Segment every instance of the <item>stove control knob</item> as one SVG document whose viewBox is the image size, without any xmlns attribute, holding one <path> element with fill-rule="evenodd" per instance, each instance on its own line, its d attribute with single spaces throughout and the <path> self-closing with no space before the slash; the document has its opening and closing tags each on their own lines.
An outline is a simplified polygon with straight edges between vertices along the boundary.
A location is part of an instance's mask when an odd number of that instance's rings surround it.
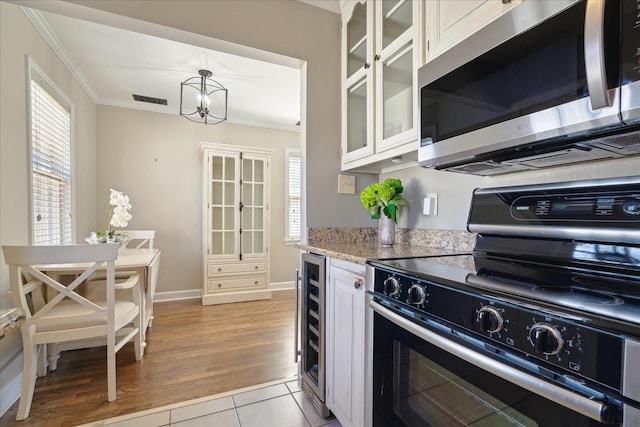
<svg viewBox="0 0 640 427">
<path fill-rule="evenodd" d="M 546 355 L 556 355 L 562 350 L 564 341 L 560 332 L 553 326 L 543 323 L 537 323 L 532 326 L 529 333 L 529 340 L 536 352 Z"/>
<path fill-rule="evenodd" d="M 417 284 L 413 284 L 410 288 L 408 292 L 408 303 L 417 305 L 424 304 L 426 300 L 426 293 L 424 288 Z"/>
<path fill-rule="evenodd" d="M 484 306 L 477 311 L 476 321 L 478 322 L 481 331 L 488 333 L 496 333 L 501 331 L 503 327 L 504 320 L 502 314 L 494 307 L 488 306 Z"/>
<path fill-rule="evenodd" d="M 388 277 L 383 283 L 383 291 L 386 295 L 391 296 L 395 296 L 399 294 L 400 290 L 400 285 L 398 279 L 394 277 Z"/>
<path fill-rule="evenodd" d="M 622 208 L 624 213 L 630 215 L 640 215 L 640 198 L 634 198 L 628 200 L 624 202 Z"/>
</svg>

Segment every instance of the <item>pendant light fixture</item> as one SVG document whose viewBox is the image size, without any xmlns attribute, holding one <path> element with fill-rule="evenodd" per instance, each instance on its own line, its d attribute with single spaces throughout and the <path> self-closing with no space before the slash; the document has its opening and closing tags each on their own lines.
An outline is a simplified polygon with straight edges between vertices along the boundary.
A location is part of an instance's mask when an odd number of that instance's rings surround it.
<svg viewBox="0 0 640 427">
<path fill-rule="evenodd" d="M 211 79 L 212 73 L 208 70 L 199 70 L 199 76 L 190 78 L 181 83 L 180 110 L 180 115 L 191 121 L 198 123 L 211 124 L 217 124 L 227 120 L 227 98 L 228 90 L 215 80 Z M 195 104 L 195 110 L 191 112 L 191 110 L 184 105 L 191 105 Z M 211 112 L 215 109 L 215 113 Z"/>
</svg>

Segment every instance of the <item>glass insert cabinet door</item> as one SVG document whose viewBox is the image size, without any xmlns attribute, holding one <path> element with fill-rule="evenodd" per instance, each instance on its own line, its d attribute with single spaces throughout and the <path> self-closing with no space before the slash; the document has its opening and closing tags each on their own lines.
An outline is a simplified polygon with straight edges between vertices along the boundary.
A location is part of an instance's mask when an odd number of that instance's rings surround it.
<svg viewBox="0 0 640 427">
<path fill-rule="evenodd" d="M 266 161 L 261 159 L 251 158 L 243 158 L 241 164 L 241 197 L 240 254 L 261 254 L 265 252 L 264 233 L 265 235 L 264 213 L 266 208 L 265 191 L 265 181 Z"/>
<path fill-rule="evenodd" d="M 210 155 L 208 164 L 210 180 L 209 187 L 210 191 L 209 198 L 210 232 L 209 239 L 209 255 L 233 255 L 239 253 L 236 232 L 239 222 L 239 215 L 238 210 L 240 170 L 239 165 L 239 154 L 226 154 L 222 155 Z"/>
<path fill-rule="evenodd" d="M 373 153 L 373 134 L 372 130 L 373 116 L 372 104 L 373 96 L 373 86 L 371 82 L 373 75 L 372 52 L 373 40 L 371 20 L 373 11 L 373 5 L 370 1 L 364 2 L 357 1 L 351 4 L 352 8 L 345 12 L 343 19 L 343 74 L 344 78 L 343 111 L 344 124 L 343 129 L 343 155 L 345 159 L 353 159 Z"/>
<path fill-rule="evenodd" d="M 208 158 L 208 213 L 209 218 L 208 237 L 208 254 L 214 256 L 237 256 L 241 261 L 243 255 L 266 254 L 266 227 L 268 162 L 266 158 L 238 152 L 236 153 L 209 153 Z"/>
</svg>

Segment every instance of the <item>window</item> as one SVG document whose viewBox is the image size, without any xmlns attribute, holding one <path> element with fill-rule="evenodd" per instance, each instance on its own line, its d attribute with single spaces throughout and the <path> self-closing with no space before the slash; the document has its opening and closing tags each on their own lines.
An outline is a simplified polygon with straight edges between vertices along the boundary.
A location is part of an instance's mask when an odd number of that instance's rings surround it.
<svg viewBox="0 0 640 427">
<path fill-rule="evenodd" d="M 31 211 L 32 217 L 31 240 L 33 245 L 59 245 L 72 243 L 72 203 L 71 198 L 72 188 L 71 137 L 71 103 L 66 98 L 33 63 L 31 63 L 30 88 L 31 162 Z"/>
<path fill-rule="evenodd" d="M 299 241 L 300 237 L 301 215 L 300 216 L 301 208 L 300 204 L 301 188 L 301 173 L 300 150 L 286 149 L 286 171 L 287 175 L 286 188 L 286 194 L 287 212 L 285 230 L 285 240 L 290 242 Z"/>
</svg>

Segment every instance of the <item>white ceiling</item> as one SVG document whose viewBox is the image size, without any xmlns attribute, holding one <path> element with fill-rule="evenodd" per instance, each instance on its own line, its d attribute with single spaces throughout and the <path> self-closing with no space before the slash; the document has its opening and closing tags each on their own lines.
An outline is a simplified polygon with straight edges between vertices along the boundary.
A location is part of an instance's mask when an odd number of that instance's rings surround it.
<svg viewBox="0 0 640 427">
<path fill-rule="evenodd" d="M 180 82 L 197 75 L 199 69 L 209 69 L 213 74 L 212 78 L 228 89 L 228 122 L 293 130 L 300 119 L 300 72 L 298 68 L 275 64 L 221 52 L 122 29 L 81 20 L 44 11 L 29 10 L 28 15 L 62 58 L 97 104 L 139 109 L 178 115 L 179 110 Z M 339 0 L 298 0 L 339 14 L 340 6 Z M 132 94 L 167 99 L 169 105 L 165 106 L 134 101 Z"/>
</svg>

